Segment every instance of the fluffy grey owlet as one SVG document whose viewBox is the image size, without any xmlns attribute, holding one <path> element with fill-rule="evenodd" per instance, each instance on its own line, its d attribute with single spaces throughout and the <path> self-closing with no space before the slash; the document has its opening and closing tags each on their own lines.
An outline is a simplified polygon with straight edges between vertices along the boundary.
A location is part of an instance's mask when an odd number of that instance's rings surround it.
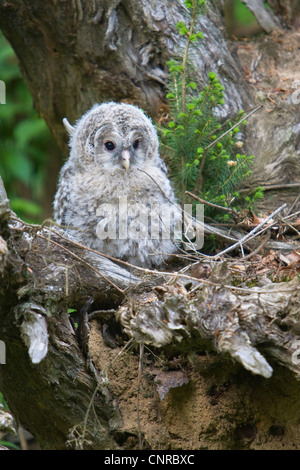
<svg viewBox="0 0 300 470">
<path fill-rule="evenodd" d="M 165 166 L 159 155 L 157 133 L 152 123 L 139 108 L 131 105 L 111 102 L 93 106 L 73 127 L 64 118 L 64 123 L 70 135 L 70 156 L 61 170 L 58 189 L 54 201 L 54 218 L 72 238 L 91 248 L 110 256 L 121 259 L 138 266 L 149 267 L 161 265 L 177 248 L 174 242 L 174 229 L 181 224 L 181 212 L 177 206 Z"/>
</svg>

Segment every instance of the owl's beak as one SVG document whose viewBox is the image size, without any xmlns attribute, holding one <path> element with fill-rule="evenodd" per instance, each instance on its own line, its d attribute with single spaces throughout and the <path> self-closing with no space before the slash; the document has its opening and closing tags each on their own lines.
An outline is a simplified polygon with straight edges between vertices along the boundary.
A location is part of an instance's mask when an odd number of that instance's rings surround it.
<svg viewBox="0 0 300 470">
<path fill-rule="evenodd" d="M 126 173 L 129 169 L 130 165 L 130 152 L 127 150 L 123 150 L 121 154 L 121 162 L 122 166 L 126 169 Z"/>
</svg>

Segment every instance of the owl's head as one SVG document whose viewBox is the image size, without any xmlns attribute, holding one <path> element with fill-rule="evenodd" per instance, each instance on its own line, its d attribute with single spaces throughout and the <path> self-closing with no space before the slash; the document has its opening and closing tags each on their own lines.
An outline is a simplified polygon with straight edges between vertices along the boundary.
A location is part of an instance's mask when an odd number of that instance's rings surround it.
<svg viewBox="0 0 300 470">
<path fill-rule="evenodd" d="M 104 169 L 108 170 L 118 168 L 126 172 L 135 167 L 141 168 L 150 160 L 155 164 L 159 158 L 158 153 L 158 139 L 156 131 L 150 119 L 138 108 L 132 105 L 121 103 L 110 102 L 94 106 L 85 114 L 79 119 L 74 127 L 70 125 L 66 119 L 63 121 L 70 135 L 70 149 L 71 147 L 70 159 L 79 166 L 84 167 L 88 164 L 98 165 Z"/>
</svg>

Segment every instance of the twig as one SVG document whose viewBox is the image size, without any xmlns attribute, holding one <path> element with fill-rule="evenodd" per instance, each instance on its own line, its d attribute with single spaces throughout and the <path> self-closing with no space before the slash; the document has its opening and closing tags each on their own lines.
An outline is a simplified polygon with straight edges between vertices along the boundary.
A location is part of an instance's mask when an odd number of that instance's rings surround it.
<svg viewBox="0 0 300 470">
<path fill-rule="evenodd" d="M 58 236 L 72 244 L 83 249 L 91 252 L 101 256 L 119 264 L 121 264 L 134 269 L 138 271 L 142 271 L 146 274 L 151 274 L 161 276 L 168 276 L 172 278 L 181 278 L 194 281 L 200 283 L 206 284 L 215 287 L 222 287 L 227 289 L 234 290 L 247 293 L 253 293 L 253 289 L 248 289 L 230 285 L 223 284 L 221 285 L 212 281 L 205 279 L 201 279 L 188 275 L 183 274 L 180 272 L 168 272 L 156 270 L 152 270 L 147 268 L 143 268 L 132 264 L 117 258 L 112 257 L 103 253 L 99 252 L 84 245 L 74 241 L 66 237 L 50 228 L 49 229 Z M 211 256 L 205 255 L 205 259 L 214 260 L 222 254 L 220 253 L 215 256 Z M 102 275 L 98 271 L 86 262 L 79 257 L 78 257 L 80 261 L 82 261 L 95 271 L 100 275 Z M 15 219 L 17 220 L 25 225 L 32 226 L 26 223 L 19 219 Z M 286 205 L 282 205 L 275 213 L 279 212 Z M 58 243 L 51 241 L 59 247 L 63 248 L 63 246 Z M 126 293 L 127 288 L 125 291 L 118 288 L 122 293 Z M 243 241 L 243 239 L 238 241 L 237 246 Z M 254 232 L 253 231 L 248 234 L 252 238 L 251 234 Z M 262 223 L 262 225 L 266 223 L 267 219 Z M 48 240 L 45 237 L 39 236 L 46 240 Z M 264 291 L 264 293 L 268 293 L 270 291 Z M 109 279 L 106 281 L 112 283 Z M 270 217 L 274 216 L 274 212 Z M 70 255 L 74 255 L 71 251 Z M 288 293 L 291 289 L 287 289 Z M 65 249 L 66 252 L 70 250 Z M 275 292 L 272 290 L 271 293 Z M 201 253 L 198 254 L 201 256 Z"/>
<path fill-rule="evenodd" d="M 263 105 L 259 105 L 248 113 L 248 114 L 241 119 L 234 125 L 224 133 L 216 139 L 203 150 L 205 151 L 212 147 L 213 146 L 220 140 L 233 130 L 240 124 L 245 120 L 247 119 L 253 114 L 263 107 Z"/>
<path fill-rule="evenodd" d="M 134 338 L 131 338 L 123 347 L 118 353 L 106 366 L 102 371 L 102 375 L 106 375 L 108 371 L 116 361 L 127 349 L 129 350 L 132 345 L 134 341 Z"/>
<path fill-rule="evenodd" d="M 267 232 L 267 234 L 263 241 L 262 241 L 256 249 L 247 255 L 243 257 L 243 261 L 248 259 L 257 254 L 258 254 L 268 241 L 270 239 L 271 233 L 269 232 Z"/>
<path fill-rule="evenodd" d="M 294 213 L 289 215 L 285 216 L 285 220 L 292 218 L 299 215 L 300 213 L 300 211 L 298 211 Z"/>
<path fill-rule="evenodd" d="M 298 202 L 300 198 L 300 194 L 298 194 L 298 195 L 290 208 L 287 215 L 291 214 L 291 213 L 293 209 L 296 205 Z"/>
<path fill-rule="evenodd" d="M 173 201 L 169 199 L 165 193 L 155 179 L 147 172 L 146 171 L 139 168 L 137 168 L 137 170 L 147 175 L 154 183 L 160 190 L 163 195 L 168 202 L 173 205 L 179 210 L 180 210 L 183 215 L 184 216 L 188 219 L 185 220 L 193 220 L 196 224 L 200 225 L 200 222 L 194 217 L 190 214 L 189 214 L 185 211 L 179 205 Z M 185 235 L 186 237 L 192 246 L 192 242 L 189 239 L 185 233 Z M 187 254 L 189 254 L 184 250 L 180 250 L 183 251 Z M 184 243 L 184 242 L 182 239 L 181 241 Z M 195 248 L 194 251 L 196 252 Z"/>
<path fill-rule="evenodd" d="M 250 232 L 240 240 L 213 257 L 214 259 L 218 259 L 218 258 L 231 251 L 237 247 L 242 247 L 240 246 L 251 238 L 253 238 L 253 235 L 259 231 L 261 227 L 265 225 L 267 223 L 277 214 L 284 209 L 287 205 L 286 203 L 285 203 L 277 209 L 270 215 L 259 224 Z"/>
<path fill-rule="evenodd" d="M 287 218 L 280 218 L 280 221 L 284 222 L 288 227 L 297 233 L 298 237 L 300 236 L 300 232 L 291 224 L 285 219 Z"/>
<path fill-rule="evenodd" d="M 216 204 L 212 203 L 201 198 L 188 191 L 185 191 L 185 193 L 189 195 L 189 196 L 202 203 L 210 206 L 214 208 L 229 212 L 233 214 L 237 217 L 239 217 L 239 215 L 234 209 L 225 207 L 224 206 L 220 206 Z"/>
<path fill-rule="evenodd" d="M 259 185 L 260 188 L 264 191 L 280 189 L 283 189 L 296 188 L 300 187 L 300 183 L 289 183 L 285 184 L 281 184 L 265 185 L 263 186 Z M 247 188 L 241 189 L 240 188 L 239 193 L 247 193 L 253 191 L 253 188 L 251 187 Z"/>
<path fill-rule="evenodd" d="M 88 418 L 95 399 L 97 393 L 100 389 L 105 383 L 106 381 L 106 376 L 107 372 L 111 367 L 116 360 L 130 347 L 133 343 L 134 339 L 132 337 L 118 353 L 108 364 L 101 372 L 101 377 L 97 380 L 97 384 L 91 398 L 84 418 L 82 435 L 81 436 L 81 441 L 85 440 L 86 431 L 88 423 Z"/>
<path fill-rule="evenodd" d="M 220 287 L 220 284 L 210 281 L 206 279 L 200 279 L 189 275 L 183 274 L 180 271 L 175 273 L 149 269 L 138 266 L 132 264 L 117 258 L 112 257 L 103 253 L 97 251 L 79 243 L 69 239 L 57 232 L 52 231 L 57 235 L 77 246 L 86 250 L 94 253 L 115 262 L 145 273 L 146 274 L 156 275 L 161 276 L 168 276 L 171 278 L 181 278 L 194 281 L 200 283 L 206 284 L 215 287 Z M 239 292 L 251 293 L 254 291 L 249 288 L 244 288 L 230 285 L 222 284 L 221 286 L 227 289 L 241 291 Z M 211 256 L 205 255 L 206 258 L 210 260 L 215 260 L 216 256 Z M 281 207 L 274 212 L 280 211 Z M 252 238 L 251 234 L 253 231 L 248 234 Z M 90 267 L 92 267 L 87 262 L 86 264 Z M 267 219 L 261 224 L 266 223 Z M 271 214 L 270 218 L 275 215 Z M 288 293 L 291 289 L 287 289 Z M 121 292 L 123 293 L 127 291 L 126 290 Z M 265 294 L 269 291 L 264 291 Z M 243 241 L 240 239 L 239 243 Z M 281 206 L 285 208 L 285 205 Z M 267 227 L 266 229 L 271 228 Z M 217 256 L 221 254 L 219 253 Z M 273 290 L 269 292 L 273 292 Z"/>
</svg>

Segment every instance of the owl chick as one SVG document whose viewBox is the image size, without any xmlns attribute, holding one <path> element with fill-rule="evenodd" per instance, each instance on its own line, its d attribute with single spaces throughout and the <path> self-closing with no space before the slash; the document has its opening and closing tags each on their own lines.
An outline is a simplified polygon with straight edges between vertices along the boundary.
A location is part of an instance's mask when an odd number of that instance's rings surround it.
<svg viewBox="0 0 300 470">
<path fill-rule="evenodd" d="M 166 173 L 166 168 L 159 155 L 157 133 L 150 119 L 138 108 L 132 105 L 111 102 L 93 106 L 73 127 L 64 118 L 64 123 L 70 135 L 70 157 L 61 169 L 58 188 L 54 202 L 54 218 L 58 224 L 64 227 L 69 236 L 91 248 L 110 256 L 121 259 L 138 266 L 149 267 L 160 266 L 177 248 L 174 242 L 175 230 L 181 226 L 181 212 L 176 204 L 174 193 Z"/>
</svg>

